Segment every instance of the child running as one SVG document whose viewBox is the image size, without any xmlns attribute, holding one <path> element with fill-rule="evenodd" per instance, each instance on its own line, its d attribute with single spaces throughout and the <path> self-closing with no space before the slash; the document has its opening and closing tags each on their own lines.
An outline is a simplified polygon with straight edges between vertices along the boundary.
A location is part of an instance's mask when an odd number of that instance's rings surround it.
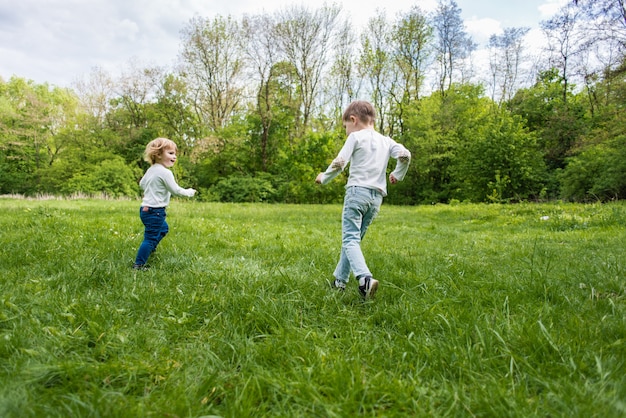
<svg viewBox="0 0 626 418">
<path fill-rule="evenodd" d="M 371 103 L 364 101 L 354 101 L 345 110 L 342 119 L 348 138 L 339 153 L 326 170 L 316 177 L 316 183 L 326 184 L 334 178 L 350 163 L 349 175 L 345 193 L 342 217 L 342 246 L 339 260 L 333 275 L 335 279 L 332 286 L 340 290 L 345 290 L 351 271 L 357 279 L 359 292 L 364 299 L 373 298 L 378 287 L 378 280 L 373 278 L 364 258 L 360 245 L 369 226 L 379 212 L 383 197 L 387 195 L 386 171 L 390 156 L 397 160 L 395 169 L 389 176 L 389 181 L 393 184 L 404 179 L 410 163 L 411 154 L 404 146 L 374 130 L 375 110 Z"/>
<path fill-rule="evenodd" d="M 144 155 L 144 160 L 151 164 L 139 183 L 144 192 L 142 203 L 140 209 L 140 218 L 145 227 L 143 241 L 138 251 L 133 268 L 137 270 L 148 270 L 146 263 L 149 257 L 156 249 L 159 243 L 165 236 L 169 230 L 166 220 L 166 208 L 169 204 L 171 195 L 193 197 L 196 191 L 192 188 L 185 189 L 180 187 L 176 182 L 173 174 L 170 169 L 176 161 L 177 146 L 172 140 L 165 138 L 156 138 L 147 144 Z"/>
</svg>

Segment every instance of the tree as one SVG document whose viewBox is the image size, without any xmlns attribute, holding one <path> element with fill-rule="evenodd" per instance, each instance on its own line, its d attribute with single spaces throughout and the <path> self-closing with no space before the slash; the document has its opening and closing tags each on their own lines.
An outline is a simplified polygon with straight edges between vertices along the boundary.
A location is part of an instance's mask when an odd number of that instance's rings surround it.
<svg viewBox="0 0 626 418">
<path fill-rule="evenodd" d="M 393 45 L 393 57 L 395 64 L 399 69 L 403 80 L 403 102 L 408 103 L 419 100 L 426 69 L 431 53 L 431 43 L 433 39 L 433 28 L 429 25 L 428 20 L 419 7 L 413 6 L 408 12 L 399 15 L 397 20 L 393 27 L 391 38 Z"/>
<path fill-rule="evenodd" d="M 0 83 L 0 151 L 0 181 L 0 193 L 20 193 L 33 194 L 41 191 L 42 171 L 55 162 L 66 146 L 65 136 L 61 134 L 67 126 L 74 126 L 78 103 L 74 94 L 69 90 L 12 77 L 8 83 Z"/>
<path fill-rule="evenodd" d="M 345 105 L 357 97 L 372 101 L 378 114 L 377 129 L 406 145 L 415 156 L 406 180 L 396 186 L 389 202 L 406 204 L 445 202 L 455 199 L 498 201 L 533 199 L 547 190 L 549 197 L 614 199 L 623 197 L 624 159 L 624 57 L 623 0 L 580 0 L 544 24 L 553 53 L 531 87 L 519 90 L 525 28 L 513 28 L 491 38 L 491 99 L 485 97 L 483 87 L 464 80 L 474 44 L 464 30 L 458 6 L 453 0 L 440 0 L 438 12 L 425 16 L 417 6 L 399 14 L 390 23 L 380 11 L 369 23 L 359 38 L 337 6 L 314 9 L 291 7 L 274 14 L 246 16 L 240 22 L 230 17 L 193 18 L 183 30 L 179 66 L 173 72 L 132 62 L 116 80 L 97 67 L 87 78 L 76 82 L 77 97 L 72 91 L 21 80 L 0 81 L 0 193 L 70 193 L 75 191 L 135 194 L 134 183 L 146 167 L 140 156 L 147 142 L 157 136 L 169 136 L 179 144 L 178 176 L 202 189 L 203 198 L 301 202 L 331 202 L 341 200 L 342 181 L 322 191 L 310 181 L 346 139 L 338 124 Z M 437 62 L 435 94 L 424 95 L 424 85 L 431 62 Z M 107 176 L 114 184 L 107 188 Z"/>
<path fill-rule="evenodd" d="M 510 115 L 508 111 L 500 108 L 483 114 L 470 140 L 465 140 L 459 152 L 462 157 L 458 159 L 454 168 L 454 182 L 460 185 L 455 198 L 460 200 L 504 202 L 509 201 L 520 201 L 540 197 L 545 187 L 546 170 L 542 155 L 536 141 L 536 135 L 527 131 L 521 117 Z M 491 105 L 485 103 L 486 109 Z"/>
<path fill-rule="evenodd" d="M 491 99 L 500 103 L 510 100 L 516 89 L 523 57 L 523 39 L 530 29 L 524 27 L 522 28 L 506 28 L 502 35 L 492 35 L 489 40 L 490 56 L 491 86 L 492 90 Z"/>
<path fill-rule="evenodd" d="M 462 152 L 465 143 L 473 140 L 482 122 L 483 116 L 488 110 L 483 101 L 489 100 L 481 97 L 483 90 L 480 86 L 453 84 L 445 96 L 440 94 L 433 94 L 420 100 L 419 105 L 407 109 L 406 128 L 401 140 L 413 155 L 412 162 L 405 180 L 397 186 L 401 196 L 416 203 L 430 203 L 447 202 L 452 198 L 459 198 L 461 189 L 459 177 L 454 171 L 459 159 L 466 157 Z"/>
<path fill-rule="evenodd" d="M 586 121 L 587 128 L 581 136 L 567 159 L 567 164 L 559 176 L 561 187 L 561 197 L 578 201 L 587 201 L 594 200 L 605 201 L 626 198 L 626 112 L 624 112 L 624 103 L 626 103 L 626 83 L 623 76 L 625 70 L 621 70 L 622 76 L 613 76 L 611 70 L 607 68 L 605 78 L 594 84 L 594 94 L 599 98 L 602 105 L 597 107 L 592 118 Z"/>
<path fill-rule="evenodd" d="M 462 63 L 471 53 L 476 47 L 470 36 L 465 32 L 460 8 L 454 0 L 438 0 L 438 6 L 434 16 L 433 23 L 437 41 L 436 48 L 436 58 L 439 65 L 439 72 L 438 76 L 439 86 L 439 90 L 442 95 L 452 86 L 453 82 L 463 81 L 455 78 L 455 74 L 462 69 Z"/>
<path fill-rule="evenodd" d="M 200 122 L 198 116 L 193 109 L 193 103 L 190 97 L 188 86 L 181 77 L 174 74 L 166 74 L 161 79 L 157 89 L 155 98 L 156 102 L 151 108 L 151 112 L 153 116 L 155 128 L 159 135 L 173 139 L 177 143 L 180 153 L 184 155 L 190 153 L 197 141 L 202 138 L 206 130 Z"/>
<path fill-rule="evenodd" d="M 115 97 L 110 101 L 112 108 L 107 117 L 107 128 L 115 132 L 117 141 L 107 144 L 122 156 L 127 163 L 132 164 L 138 167 L 143 167 L 143 160 L 142 156 L 145 145 L 159 135 L 157 118 L 154 112 L 157 93 L 164 76 L 164 69 L 157 67 L 144 67 L 139 61 L 131 60 L 123 70 L 121 74 L 114 84 Z"/>
<path fill-rule="evenodd" d="M 397 87 L 397 94 L 394 90 L 390 93 L 395 102 L 394 120 L 399 124 L 400 135 L 404 130 L 404 115 L 408 107 L 417 104 L 425 77 L 426 69 L 431 53 L 431 44 L 433 37 L 433 30 L 426 17 L 416 5 L 406 13 L 399 15 L 397 20 L 393 27 L 391 35 L 393 63 L 398 70 L 400 80 Z M 394 135 L 394 130 L 390 128 L 389 133 Z"/>
<path fill-rule="evenodd" d="M 579 0 L 574 3 L 580 7 L 590 24 L 587 27 L 587 37 L 594 42 L 617 41 L 621 47 L 622 51 L 626 50 L 626 2 L 623 0 Z"/>
<path fill-rule="evenodd" d="M 159 87 L 163 78 L 164 70 L 158 67 L 146 67 L 135 60 L 130 60 L 128 64 L 117 81 L 114 85 L 116 92 L 116 98 L 112 101 L 120 108 L 124 109 L 128 118 L 128 126 L 130 130 L 141 129 L 147 126 L 149 114 L 148 115 L 149 104 L 154 102 Z"/>
<path fill-rule="evenodd" d="M 88 76 L 78 79 L 74 84 L 74 89 L 80 101 L 82 108 L 87 114 L 92 116 L 98 124 L 103 128 L 107 115 L 110 111 L 112 101 L 115 96 L 114 89 L 114 82 L 111 76 L 100 67 L 94 67 Z"/>
<path fill-rule="evenodd" d="M 298 92 L 299 83 L 295 68 L 289 62 L 281 61 L 272 66 L 269 77 L 265 84 L 263 89 L 258 92 L 257 101 L 262 110 L 248 114 L 247 119 L 249 125 L 249 150 L 253 163 L 251 167 L 251 171 L 275 172 L 281 168 L 282 160 L 290 158 L 298 146 L 302 146 L 302 138 L 297 136 L 294 126 L 299 124 L 300 104 Z"/>
<path fill-rule="evenodd" d="M 310 119 L 320 91 L 320 85 L 324 72 L 328 65 L 338 28 L 338 16 L 341 9 L 337 6 L 324 6 L 313 11 L 303 6 L 290 6 L 277 13 L 275 31 L 276 40 L 281 52 L 295 69 L 298 78 L 301 97 L 302 118 L 300 127 L 296 127 L 297 131 L 301 132 L 309 126 Z"/>
<path fill-rule="evenodd" d="M 182 63 L 182 75 L 187 82 L 192 96 L 195 109 L 203 123 L 214 131 L 224 128 L 239 108 L 243 99 L 243 52 L 240 41 L 241 31 L 238 23 L 230 17 L 226 18 L 218 16 L 211 20 L 202 18 L 197 16 L 191 19 L 187 26 L 182 30 L 182 51 L 180 56 Z"/>
<path fill-rule="evenodd" d="M 331 120 L 340 120 L 344 109 L 349 103 L 358 98 L 362 84 L 362 79 L 358 75 L 355 61 L 354 46 L 357 42 L 352 26 L 347 20 L 340 24 L 337 39 L 333 64 L 330 70 L 328 88 L 324 93 L 329 96 Z"/>
<path fill-rule="evenodd" d="M 385 133 L 388 132 L 387 116 L 390 110 L 389 92 L 393 90 L 394 81 L 392 55 L 390 41 L 390 27 L 384 13 L 380 13 L 377 17 L 369 19 L 366 30 L 361 36 L 361 53 L 358 62 L 359 73 L 365 80 L 368 85 L 368 92 L 377 114 L 377 126 L 380 131 Z"/>
<path fill-rule="evenodd" d="M 513 114 L 521 116 L 530 130 L 536 132 L 538 144 L 544 155 L 544 160 L 550 172 L 554 174 L 555 170 L 564 168 L 566 164 L 566 159 L 572 148 L 585 133 L 586 121 L 585 109 L 580 98 L 573 94 L 571 84 L 568 88 L 567 99 L 563 99 L 563 81 L 558 70 L 554 69 L 540 74 L 534 86 L 526 89 L 520 89 L 507 105 Z M 553 182 L 550 188 L 550 193 L 556 193 L 557 184 Z"/>
<path fill-rule="evenodd" d="M 546 21 L 541 22 L 541 26 L 548 39 L 547 49 L 550 55 L 550 67 L 559 69 L 562 82 L 562 93 L 563 103 L 567 102 L 570 80 L 570 66 L 574 57 L 582 53 L 584 49 L 582 46 L 581 37 L 582 33 L 578 30 L 578 26 L 580 19 L 580 12 L 575 8 L 569 5 L 560 9 L 559 13 L 550 19 Z"/>
<path fill-rule="evenodd" d="M 626 49 L 626 9 L 624 0 L 580 0 L 575 3 L 579 6 L 584 34 L 582 42 L 586 52 L 586 56 L 581 67 L 581 74 L 584 81 L 591 112 L 601 111 L 600 107 L 604 106 L 606 101 L 598 95 L 597 85 L 599 81 L 603 83 L 602 92 L 610 92 L 612 82 L 619 83 L 621 75 L 626 71 L 623 60 Z"/>
<path fill-rule="evenodd" d="M 270 132 L 274 119 L 275 110 L 274 95 L 272 89 L 275 70 L 279 57 L 274 35 L 275 23 L 272 17 L 264 14 L 243 19 L 242 28 L 245 41 L 245 51 L 248 63 L 251 67 L 252 76 L 256 78 L 258 87 L 256 93 L 255 112 L 258 118 L 260 129 L 258 135 L 259 141 L 260 165 L 262 171 L 266 171 L 269 163 Z"/>
</svg>

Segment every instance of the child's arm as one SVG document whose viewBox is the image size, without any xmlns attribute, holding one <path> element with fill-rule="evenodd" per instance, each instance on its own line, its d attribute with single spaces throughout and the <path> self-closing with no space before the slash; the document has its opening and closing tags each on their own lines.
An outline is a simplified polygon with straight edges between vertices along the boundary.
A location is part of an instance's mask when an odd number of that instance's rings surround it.
<svg viewBox="0 0 626 418">
<path fill-rule="evenodd" d="M 322 184 L 326 184 L 336 177 L 343 169 L 346 164 L 344 160 L 340 157 L 336 157 L 338 158 L 334 159 L 325 172 L 320 172 L 316 178 L 316 183 Z"/>
<path fill-rule="evenodd" d="M 192 188 L 185 189 L 179 186 L 176 182 L 173 173 L 169 170 L 167 170 L 163 177 L 164 182 L 167 189 L 171 194 L 181 196 L 192 197 L 196 194 L 196 190 Z"/>
<path fill-rule="evenodd" d="M 325 171 L 318 174 L 315 181 L 320 184 L 326 184 L 336 177 L 346 166 L 350 160 L 352 153 L 354 149 L 355 143 L 354 137 L 351 134 L 346 141 L 346 142 L 335 159 L 331 163 Z"/>
<path fill-rule="evenodd" d="M 396 166 L 394 170 L 389 177 L 390 183 L 394 184 L 402 180 L 405 176 L 409 166 L 411 158 L 411 154 L 405 147 L 400 144 L 395 143 L 391 150 L 391 156 L 397 160 Z"/>
</svg>

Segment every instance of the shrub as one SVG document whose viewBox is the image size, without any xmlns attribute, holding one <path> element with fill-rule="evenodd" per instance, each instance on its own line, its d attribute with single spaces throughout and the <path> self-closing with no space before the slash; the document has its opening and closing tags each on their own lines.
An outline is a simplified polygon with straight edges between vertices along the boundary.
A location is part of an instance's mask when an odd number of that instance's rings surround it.
<svg viewBox="0 0 626 418">
<path fill-rule="evenodd" d="M 589 147 L 578 155 L 569 159 L 567 167 L 562 171 L 559 178 L 561 182 L 561 191 L 563 198 L 575 201 L 591 201 L 596 200 L 605 201 L 617 199 L 622 199 L 626 197 L 626 137 L 622 136 L 609 141 Z"/>
<path fill-rule="evenodd" d="M 139 189 L 134 172 L 124 161 L 122 157 L 115 157 L 115 158 L 103 161 L 99 164 L 93 167 L 92 171 L 75 175 L 68 182 L 63 189 L 64 194 L 70 194 L 80 192 L 88 194 L 103 193 L 111 197 L 132 196 L 138 195 Z"/>
<path fill-rule="evenodd" d="M 263 202 L 272 201 L 275 194 L 275 190 L 273 186 L 266 176 L 253 177 L 237 175 L 230 175 L 220 181 L 209 189 L 210 194 L 218 197 L 220 202 L 231 202 L 235 203 L 254 202 Z"/>
</svg>

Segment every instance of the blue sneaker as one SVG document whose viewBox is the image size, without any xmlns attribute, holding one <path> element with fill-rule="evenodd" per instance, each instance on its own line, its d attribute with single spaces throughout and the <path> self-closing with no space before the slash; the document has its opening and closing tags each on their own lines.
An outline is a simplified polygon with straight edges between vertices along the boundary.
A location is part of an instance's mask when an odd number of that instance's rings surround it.
<svg viewBox="0 0 626 418">
<path fill-rule="evenodd" d="M 378 281 L 372 277 L 366 276 L 364 279 L 364 284 L 359 286 L 359 291 L 361 295 L 364 299 L 369 299 L 373 298 L 377 290 L 378 285 Z"/>
</svg>

